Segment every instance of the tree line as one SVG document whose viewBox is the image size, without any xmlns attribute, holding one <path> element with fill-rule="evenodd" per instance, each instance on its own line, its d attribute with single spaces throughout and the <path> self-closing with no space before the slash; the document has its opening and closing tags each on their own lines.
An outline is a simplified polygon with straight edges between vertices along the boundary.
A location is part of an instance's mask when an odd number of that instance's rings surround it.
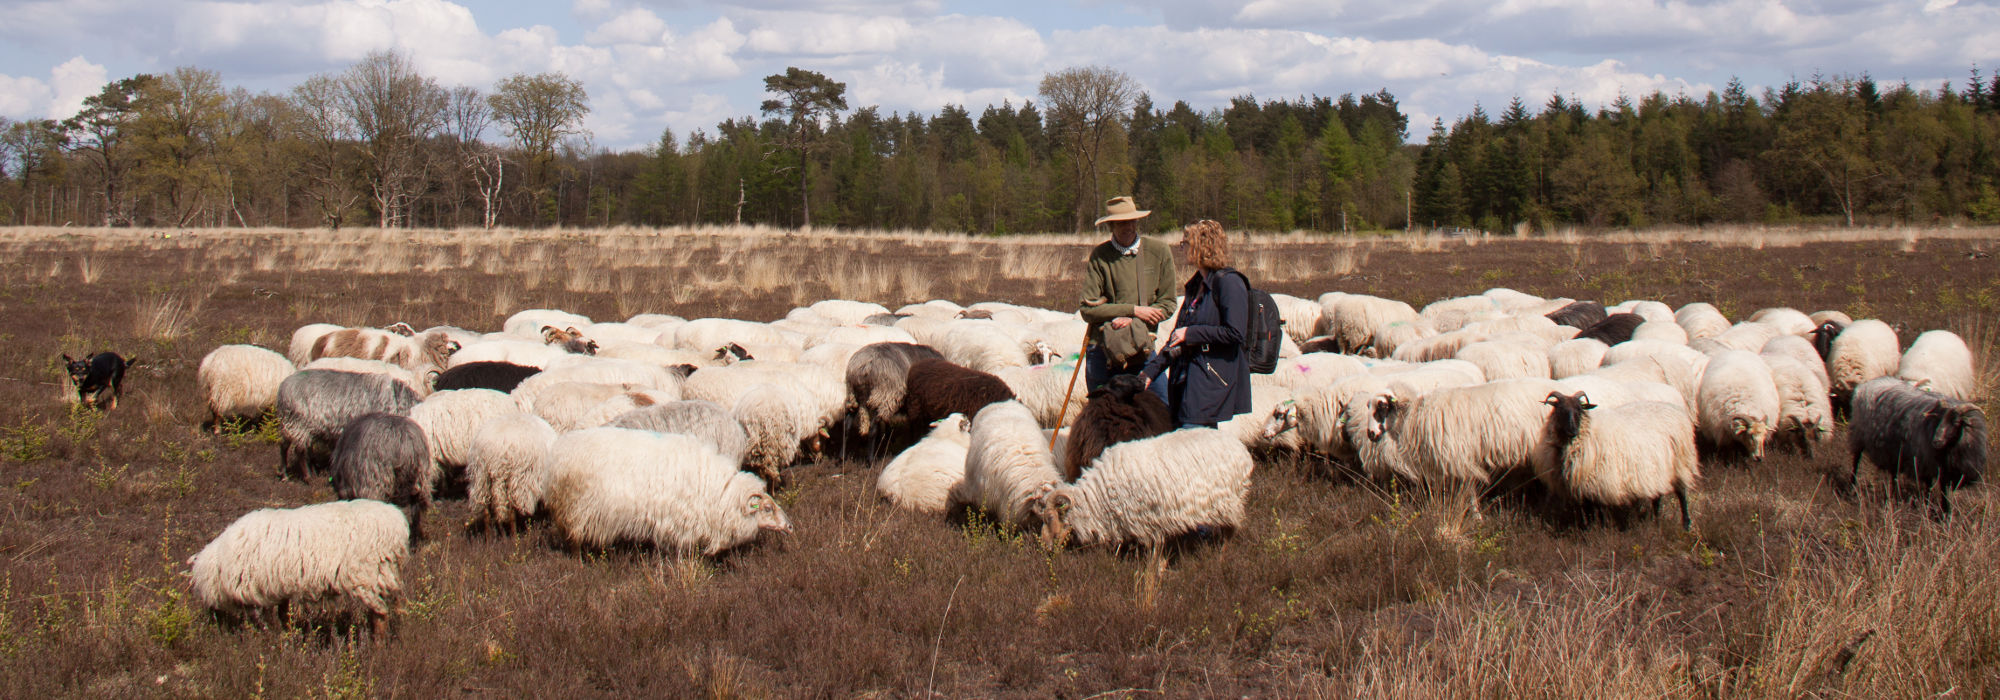
<svg viewBox="0 0 2000 700">
<path fill-rule="evenodd" d="M 1001 233 L 1085 230 L 1106 196 L 1133 193 L 1162 230 L 1194 218 L 1214 218 L 1235 229 L 1339 231 L 1461 227 L 1504 232 L 1541 228 L 1818 222 L 1850 224 L 2000 221 L 2000 75 L 1926 91 L 1860 77 L 1812 78 L 1750 94 L 1739 80 L 1702 97 L 1656 93 L 1590 110 L 1574 98 L 1552 95 L 1537 109 L 1517 97 L 1495 117 L 1480 106 L 1453 122 L 1434 121 L 1422 142 L 1409 141 L 1409 120 L 1390 91 L 1270 100 L 1241 95 L 1225 106 L 1198 111 L 1182 99 L 1163 106 L 1122 71 L 1095 65 L 1045 74 L 1034 99 L 972 109 L 948 104 L 932 115 L 848 107 L 845 84 L 797 67 L 766 78 L 761 115 L 732 118 L 682 137 L 668 130 L 643 150 L 598 149 L 582 125 L 590 106 L 582 83 L 559 73 L 510 75 L 487 90 L 442 86 L 398 53 L 380 52 L 276 94 L 226 88 L 216 72 L 192 67 L 113 80 L 67 120 L 0 120 L 0 222 L 24 225 L 519 227 L 751 223 Z"/>
</svg>

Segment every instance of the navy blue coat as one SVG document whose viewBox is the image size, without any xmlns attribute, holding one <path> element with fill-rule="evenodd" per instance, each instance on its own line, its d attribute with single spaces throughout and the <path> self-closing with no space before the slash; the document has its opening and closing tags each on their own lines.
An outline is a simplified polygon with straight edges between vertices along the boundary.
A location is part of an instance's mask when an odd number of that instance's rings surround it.
<svg viewBox="0 0 2000 700">
<path fill-rule="evenodd" d="M 1231 268 L 1193 274 L 1182 290 L 1185 298 L 1175 328 L 1187 330 L 1181 346 L 1155 355 L 1144 370 L 1148 380 L 1156 378 L 1162 369 L 1173 368 L 1168 378 L 1167 400 L 1176 424 L 1216 424 L 1252 410 L 1250 370 L 1244 350 L 1250 316 L 1249 287 L 1245 276 Z"/>
</svg>

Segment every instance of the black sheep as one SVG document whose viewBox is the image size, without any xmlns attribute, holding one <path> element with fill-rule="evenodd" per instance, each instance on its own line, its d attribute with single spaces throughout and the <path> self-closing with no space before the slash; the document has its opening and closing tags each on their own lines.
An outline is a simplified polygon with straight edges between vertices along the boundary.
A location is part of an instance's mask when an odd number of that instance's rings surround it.
<svg viewBox="0 0 2000 700">
<path fill-rule="evenodd" d="M 1075 482 L 1083 469 L 1112 445 L 1157 436 L 1173 430 L 1172 416 L 1168 406 L 1154 394 L 1146 390 L 1145 381 L 1140 375 L 1122 374 L 1113 376 L 1105 386 L 1090 393 L 1087 401 L 1073 425 L 1066 429 L 1068 433 L 1063 464 L 1064 477 L 1067 482 Z"/>
<path fill-rule="evenodd" d="M 1986 425 L 1982 411 L 1977 405 L 1921 390 L 1896 377 L 1882 377 L 1865 382 L 1854 389 L 1848 437 L 1852 457 L 1851 478 L 1858 485 L 1858 467 L 1864 454 L 1877 468 L 1890 474 L 1892 494 L 1899 477 L 1909 474 L 1925 487 L 1938 486 L 1940 512 L 1950 513 L 1949 491 L 1980 482 L 1986 461 Z"/>
<path fill-rule="evenodd" d="M 1846 326 L 1835 320 L 1828 320 L 1815 328 L 1812 334 L 1813 347 L 1823 361 L 1830 357 L 1834 340 Z"/>
<path fill-rule="evenodd" d="M 1579 332 L 1575 337 L 1579 339 L 1588 338 L 1599 340 L 1609 346 L 1614 346 L 1630 340 L 1635 329 L 1645 321 L 1644 317 L 1631 313 L 1621 313 L 1608 316 L 1603 320 Z"/>
<path fill-rule="evenodd" d="M 386 413 L 371 413 L 355 419 L 346 426 L 334 449 L 331 461 L 331 482 L 338 499 L 374 499 L 402 507 L 408 517 L 413 538 L 423 540 L 422 519 L 432 502 L 432 491 L 439 477 L 422 428 L 407 417 Z"/>
<path fill-rule="evenodd" d="M 902 413 L 909 425 L 928 425 L 954 413 L 972 416 L 988 404 L 1016 399 L 1015 394 L 1002 380 L 992 374 L 963 367 L 941 359 L 919 359 L 911 365 L 906 378 Z"/>
<path fill-rule="evenodd" d="M 122 393 L 122 379 L 127 368 L 136 364 L 138 360 L 127 360 L 115 353 L 106 351 L 81 359 L 76 359 L 66 354 L 62 356 L 66 364 L 67 371 L 78 393 L 79 399 L 84 405 L 109 410 L 114 409 Z"/>
<path fill-rule="evenodd" d="M 437 376 L 432 387 L 437 391 L 480 388 L 509 393 L 527 378 L 541 372 L 540 368 L 518 365 L 506 362 L 489 361 L 467 363 L 446 370 Z"/>
<path fill-rule="evenodd" d="M 845 381 L 854 406 L 858 434 L 867 436 L 878 427 L 888 428 L 903 424 L 901 409 L 904 403 L 905 385 L 911 367 L 915 362 L 926 359 L 943 360 L 942 355 L 930 347 L 911 343 L 883 342 L 866 345 L 850 356 L 845 375 Z"/>
<path fill-rule="evenodd" d="M 1577 301 L 1569 304 L 1556 311 L 1546 314 L 1546 317 L 1558 324 L 1583 329 L 1587 329 L 1604 321 L 1607 317 L 1607 311 L 1602 304 L 1592 301 Z"/>
</svg>

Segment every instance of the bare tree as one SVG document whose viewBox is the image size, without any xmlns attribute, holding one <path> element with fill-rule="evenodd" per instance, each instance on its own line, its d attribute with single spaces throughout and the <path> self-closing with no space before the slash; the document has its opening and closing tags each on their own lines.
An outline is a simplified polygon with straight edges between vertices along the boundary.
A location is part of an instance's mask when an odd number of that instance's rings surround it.
<svg viewBox="0 0 2000 700">
<path fill-rule="evenodd" d="M 1138 91 L 1138 83 L 1125 73 L 1108 67 L 1088 66 L 1070 68 L 1044 75 L 1037 92 L 1048 106 L 1048 118 L 1052 129 L 1072 155 L 1072 181 L 1075 200 L 1073 211 L 1075 230 L 1082 230 L 1089 214 L 1103 198 L 1098 181 L 1098 161 L 1105 136 L 1120 125 Z M 1087 190 L 1090 199 L 1083 199 Z"/>
<path fill-rule="evenodd" d="M 408 205 L 421 193 L 428 163 L 421 145 L 441 129 L 448 95 L 435 81 L 418 73 L 409 59 L 395 52 L 373 52 L 348 70 L 341 80 L 342 105 L 358 136 L 364 171 L 378 214 L 378 224 L 384 228 L 406 224 Z"/>
<path fill-rule="evenodd" d="M 333 75 L 321 74 L 309 78 L 293 89 L 289 102 L 292 108 L 283 120 L 281 132 L 296 145 L 298 169 L 304 180 L 303 190 L 318 210 L 320 223 L 337 230 L 344 222 L 347 214 L 359 201 L 361 194 L 352 187 L 349 175 L 353 160 L 351 144 L 357 133 L 343 104 L 341 80 Z"/>
<path fill-rule="evenodd" d="M 461 86 L 451 89 L 446 114 L 446 130 L 455 139 L 461 163 L 473 181 L 482 205 L 482 227 L 489 229 L 496 227 L 501 193 L 504 181 L 506 159 L 502 150 L 482 140 L 484 133 L 494 118 L 488 99 L 475 88 Z"/>
<path fill-rule="evenodd" d="M 493 119 L 503 125 L 503 131 L 515 143 L 529 163 L 528 186 L 540 200 L 549 187 L 550 166 L 556 155 L 556 148 L 569 137 L 583 134 L 581 122 L 588 113 L 587 94 L 581 83 L 559 72 L 532 75 L 516 74 L 500 81 L 488 101 Z M 497 173 L 493 181 L 497 191 Z M 500 167 L 496 155 L 495 168 Z"/>
</svg>

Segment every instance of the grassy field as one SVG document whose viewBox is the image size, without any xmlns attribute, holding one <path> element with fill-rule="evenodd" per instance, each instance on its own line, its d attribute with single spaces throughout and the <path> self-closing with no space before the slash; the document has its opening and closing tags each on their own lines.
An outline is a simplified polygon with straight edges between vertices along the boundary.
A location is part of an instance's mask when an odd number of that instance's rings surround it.
<svg viewBox="0 0 2000 700">
<path fill-rule="evenodd" d="M 1308 456 L 1262 457 L 1243 528 L 1227 539 L 1179 549 L 1157 590 L 1142 584 L 1143 557 L 1103 549 L 1048 553 L 1020 534 L 895 511 L 871 492 L 879 462 L 853 456 L 800 466 L 782 494 L 797 532 L 714 561 L 637 550 L 569 555 L 536 530 L 514 537 L 464 533 L 465 503 L 447 500 L 432 516 L 435 534 L 405 565 L 406 590 L 388 639 L 361 635 L 358 611 L 332 603 L 306 607 L 292 628 L 222 627 L 188 597 L 183 560 L 247 510 L 330 500 L 330 489 L 280 480 L 273 436 L 202 434 L 194 366 L 215 345 L 246 342 L 278 347 L 305 322 L 491 328 L 517 309 L 559 308 L 610 321 L 644 312 L 770 320 L 815 299 L 1007 301 L 1059 308 L 1071 305 L 1088 239 L 722 230 L 569 232 L 0 230 L 0 233 L 0 629 L 0 693 L 17 697 L 576 696 L 1007 696 L 1956 697 L 2000 697 L 2000 498 L 1990 486 L 1960 493 L 1954 519 L 1935 523 L 1914 500 L 1884 498 L 1872 469 L 1850 490 L 1844 447 L 1750 464 L 1707 461 L 1690 535 L 1665 518 L 1621 528 L 1569 518 L 1528 490 L 1506 496 L 1475 522 Z M 1973 343 L 1992 397 L 2000 310 L 2000 230 L 1791 231 L 1738 229 L 1524 239 L 1259 237 L 1237 244 L 1238 264 L 1263 288 L 1307 297 L 1340 289 L 1422 303 L 1502 286 L 1549 297 L 1713 302 L 1734 319 L 1766 306 L 1838 310 L 1897 323 L 1906 342 L 1923 329 L 1952 328 Z M 140 358 L 117 412 L 72 409 L 58 355 L 109 350 Z"/>
</svg>

